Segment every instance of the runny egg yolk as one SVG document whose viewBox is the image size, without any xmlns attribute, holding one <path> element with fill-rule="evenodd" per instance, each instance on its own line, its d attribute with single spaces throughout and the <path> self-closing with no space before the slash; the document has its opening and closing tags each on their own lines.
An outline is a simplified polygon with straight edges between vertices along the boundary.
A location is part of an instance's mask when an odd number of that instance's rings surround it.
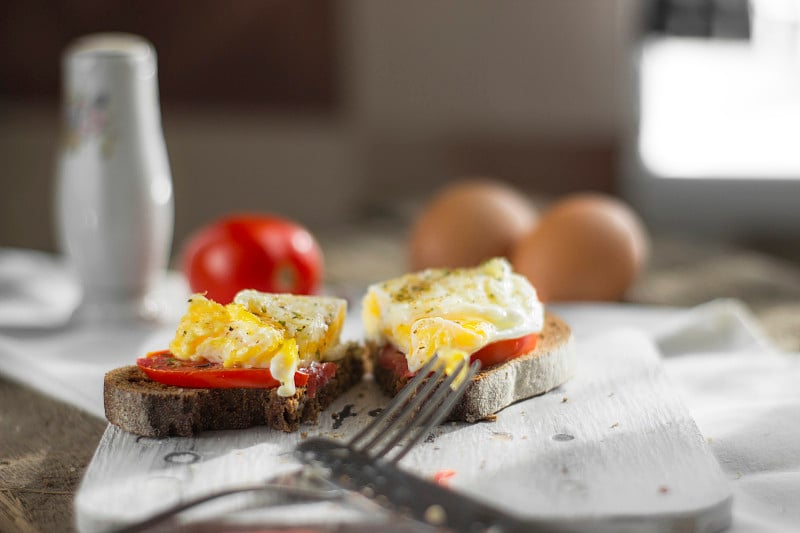
<svg viewBox="0 0 800 533">
<path fill-rule="evenodd" d="M 363 321 L 368 341 L 379 344 L 390 343 L 406 355 L 409 370 L 415 373 L 435 355 L 442 359 L 449 373 L 462 361 L 468 361 L 471 355 L 491 343 L 541 332 L 544 321 L 544 309 L 533 288 L 526 278 L 513 272 L 509 263 L 505 259 L 495 258 L 475 268 L 451 269 L 431 269 L 409 274 L 370 286 L 363 300 Z"/>
<path fill-rule="evenodd" d="M 290 396 L 295 394 L 294 376 L 300 364 L 322 359 L 338 342 L 346 311 L 346 301 L 336 298 L 270 294 L 243 290 L 232 303 L 224 306 L 198 294 L 191 296 L 187 311 L 181 320 L 169 348 L 176 358 L 186 360 L 205 360 L 215 363 L 221 363 L 223 367 L 268 368 L 273 377 L 280 382 L 279 396 Z"/>
</svg>

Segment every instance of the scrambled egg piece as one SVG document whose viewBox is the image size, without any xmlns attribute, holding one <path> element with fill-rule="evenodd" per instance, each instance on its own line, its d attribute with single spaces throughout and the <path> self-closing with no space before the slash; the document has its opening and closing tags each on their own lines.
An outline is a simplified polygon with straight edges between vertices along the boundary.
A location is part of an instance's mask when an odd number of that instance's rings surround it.
<svg viewBox="0 0 800 533">
<path fill-rule="evenodd" d="M 436 354 L 443 360 L 449 373 L 463 360 L 468 360 L 470 355 L 494 342 L 541 332 L 544 322 L 544 310 L 535 290 L 525 277 L 513 272 L 507 260 L 496 257 L 475 268 L 447 269 L 431 269 L 409 274 L 370 286 L 363 300 L 362 318 L 368 340 L 382 344 L 389 342 L 406 355 L 409 371 L 416 372 Z"/>
<path fill-rule="evenodd" d="M 224 306 L 196 293 L 189 300 L 188 310 L 181 320 L 169 348 L 176 358 L 186 360 L 205 360 L 220 363 L 225 367 L 268 368 L 273 377 L 281 383 L 277 393 L 283 397 L 295 394 L 294 375 L 299 365 L 321 360 L 338 345 L 347 307 L 346 300 L 336 298 L 262 293 L 251 289 L 238 293 L 233 303 Z"/>
</svg>

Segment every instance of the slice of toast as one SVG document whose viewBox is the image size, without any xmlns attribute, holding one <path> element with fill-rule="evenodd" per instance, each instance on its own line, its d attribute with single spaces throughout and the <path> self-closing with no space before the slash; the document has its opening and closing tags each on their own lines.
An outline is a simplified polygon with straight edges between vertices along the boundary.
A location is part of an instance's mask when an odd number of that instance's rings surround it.
<svg viewBox="0 0 800 533">
<path fill-rule="evenodd" d="M 536 348 L 531 352 L 508 361 L 482 369 L 473 379 L 473 383 L 451 413 L 449 420 L 473 422 L 489 418 L 495 413 L 518 401 L 542 394 L 564 383 L 573 375 L 575 366 L 574 343 L 570 327 L 560 317 L 547 312 L 543 329 L 539 336 Z M 393 371 L 382 366 L 373 360 L 373 373 L 376 381 L 384 392 L 393 396 L 406 385 L 410 377 L 397 375 Z M 376 359 L 381 350 L 374 350 Z"/>
<path fill-rule="evenodd" d="M 150 437 L 191 436 L 206 430 L 239 429 L 261 425 L 288 432 L 297 430 L 302 422 L 315 422 L 319 413 L 326 408 L 340 395 L 361 380 L 364 370 L 365 348 L 355 343 L 348 346 L 346 354 L 336 362 L 337 370 L 333 379 L 321 387 L 312 398 L 308 397 L 306 387 L 297 387 L 295 395 L 288 397 L 279 396 L 276 389 L 211 389 L 185 388 L 161 384 L 150 379 L 136 366 L 118 368 L 106 374 L 104 384 L 105 417 L 113 424 L 134 434 Z"/>
</svg>

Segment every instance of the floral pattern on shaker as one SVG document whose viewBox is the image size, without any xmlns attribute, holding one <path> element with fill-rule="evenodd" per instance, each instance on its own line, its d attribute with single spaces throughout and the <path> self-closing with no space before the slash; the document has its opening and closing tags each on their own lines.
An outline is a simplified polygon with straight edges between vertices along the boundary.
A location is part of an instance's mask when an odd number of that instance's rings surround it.
<svg viewBox="0 0 800 533">
<path fill-rule="evenodd" d="M 100 93 L 90 98 L 83 94 L 71 95 L 64 107 L 64 123 L 65 139 L 64 143 L 67 149 L 76 150 L 93 138 L 100 142 L 100 151 L 104 158 L 110 157 L 114 143 L 114 139 L 111 133 L 110 122 L 109 104 L 110 98 L 105 94 Z"/>
</svg>

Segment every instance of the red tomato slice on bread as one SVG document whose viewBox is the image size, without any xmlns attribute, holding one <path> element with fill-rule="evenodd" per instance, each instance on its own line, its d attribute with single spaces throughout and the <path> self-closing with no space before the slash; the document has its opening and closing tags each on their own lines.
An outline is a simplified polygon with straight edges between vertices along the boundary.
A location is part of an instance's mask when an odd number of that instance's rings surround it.
<svg viewBox="0 0 800 533">
<path fill-rule="evenodd" d="M 525 336 L 514 339 L 501 340 L 490 344 L 471 355 L 471 361 L 480 360 L 483 368 L 493 365 L 501 363 L 528 353 L 534 350 L 537 344 L 538 338 L 538 334 L 530 334 Z"/>
<path fill-rule="evenodd" d="M 480 360 L 483 368 L 502 363 L 533 351 L 537 345 L 538 335 L 534 333 L 522 337 L 494 342 L 471 355 L 470 360 Z M 395 375 L 409 377 L 413 375 L 408 369 L 406 356 L 401 352 L 391 345 L 387 345 L 378 358 L 378 363 L 384 368 L 391 370 Z"/>
<path fill-rule="evenodd" d="M 189 388 L 275 388 L 281 384 L 271 374 L 268 368 L 225 368 L 222 364 L 205 361 L 186 361 L 175 358 L 169 351 L 150 352 L 146 357 L 137 359 L 137 365 L 151 380 L 167 385 Z M 295 386 L 306 387 L 306 394 L 312 397 L 317 389 L 334 377 L 336 372 L 336 363 L 325 362 L 298 369 L 294 377 Z"/>
</svg>

